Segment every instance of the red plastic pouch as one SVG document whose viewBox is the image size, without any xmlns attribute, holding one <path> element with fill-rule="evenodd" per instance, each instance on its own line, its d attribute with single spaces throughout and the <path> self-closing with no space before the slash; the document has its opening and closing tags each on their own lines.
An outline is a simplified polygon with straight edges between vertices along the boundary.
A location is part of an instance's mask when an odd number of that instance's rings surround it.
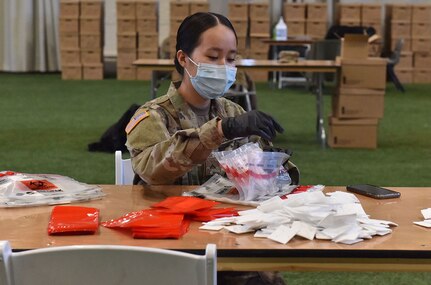
<svg viewBox="0 0 431 285">
<path fill-rule="evenodd" d="M 197 210 L 203 209 L 210 208 L 220 203 L 203 199 L 195 197 L 190 197 L 177 196 L 173 197 L 169 197 L 162 201 L 151 206 L 154 208 L 163 208 L 168 210 L 173 213 L 184 213 L 184 214 L 193 212 Z"/>
<path fill-rule="evenodd" d="M 196 221 L 207 222 L 218 218 L 227 217 L 237 216 L 238 214 L 237 210 L 234 209 L 236 208 L 216 208 L 212 209 L 205 209 L 193 212 L 188 215 L 192 220 Z"/>
<path fill-rule="evenodd" d="M 111 221 L 105 221 L 101 223 L 102 226 L 110 228 L 122 228 L 143 227 L 147 227 L 156 226 L 160 227 L 172 225 L 180 225 L 185 215 L 180 214 L 176 214 L 166 213 L 153 209 L 146 209 L 139 211 L 131 212 L 119 218 L 110 220 Z"/>
<path fill-rule="evenodd" d="M 61 234 L 65 235 L 70 234 L 74 235 L 83 234 L 93 234 L 97 231 L 99 222 L 99 210 L 95 208 L 75 206 L 55 206 L 52 210 L 51 217 L 48 226 L 48 235 Z"/>
<path fill-rule="evenodd" d="M 157 227 L 151 228 L 153 227 L 144 228 L 140 227 L 136 227 L 132 229 L 132 234 L 133 238 L 140 239 L 161 239 L 170 238 L 177 239 L 183 236 L 189 230 L 190 220 L 184 219 L 179 227 Z"/>
</svg>

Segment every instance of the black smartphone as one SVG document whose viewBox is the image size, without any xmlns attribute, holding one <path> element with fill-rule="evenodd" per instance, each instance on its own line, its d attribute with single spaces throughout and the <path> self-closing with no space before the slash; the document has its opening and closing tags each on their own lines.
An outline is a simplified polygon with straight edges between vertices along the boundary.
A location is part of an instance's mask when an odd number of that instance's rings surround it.
<svg viewBox="0 0 431 285">
<path fill-rule="evenodd" d="M 349 185 L 346 187 L 348 191 L 363 195 L 377 199 L 382 199 L 397 198 L 401 196 L 402 195 L 398 192 L 384 188 L 378 186 L 366 184 L 362 184 L 358 185 Z"/>
</svg>

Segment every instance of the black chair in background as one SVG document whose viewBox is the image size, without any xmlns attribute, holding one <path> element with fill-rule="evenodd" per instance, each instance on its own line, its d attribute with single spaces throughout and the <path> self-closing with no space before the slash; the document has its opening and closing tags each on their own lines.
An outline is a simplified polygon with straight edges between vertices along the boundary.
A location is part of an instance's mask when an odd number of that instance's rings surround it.
<svg viewBox="0 0 431 285">
<path fill-rule="evenodd" d="M 399 80 L 396 74 L 394 69 L 396 65 L 399 62 L 401 53 L 404 43 L 404 38 L 403 40 L 402 38 L 397 40 L 395 47 L 391 54 L 388 58 L 387 69 L 387 79 L 391 81 L 399 91 L 404 92 L 405 92 L 405 90 L 403 86 Z"/>
</svg>

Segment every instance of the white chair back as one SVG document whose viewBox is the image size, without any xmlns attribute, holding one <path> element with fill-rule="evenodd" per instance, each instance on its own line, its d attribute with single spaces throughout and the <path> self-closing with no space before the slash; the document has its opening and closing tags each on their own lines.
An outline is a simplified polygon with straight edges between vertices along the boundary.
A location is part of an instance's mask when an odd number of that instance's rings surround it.
<svg viewBox="0 0 431 285">
<path fill-rule="evenodd" d="M 134 174 L 133 167 L 132 169 L 131 159 L 122 159 L 122 152 L 120 151 L 116 151 L 115 154 L 115 184 L 118 185 L 131 185 L 133 184 Z"/>
<path fill-rule="evenodd" d="M 100 284 L 109 285 L 120 284 L 124 285 L 133 284 L 143 284 L 166 285 L 171 284 L 206 285 L 216 285 L 216 247 L 213 243 L 207 245 L 205 255 L 198 255 L 163 249 L 132 246 L 115 246 L 103 245 L 69 246 L 47 248 L 30 250 L 18 252 L 12 252 L 8 241 L 0 241 L 0 284 L 11 285 L 44 285 L 48 284 L 77 285 L 89 285 Z"/>
</svg>

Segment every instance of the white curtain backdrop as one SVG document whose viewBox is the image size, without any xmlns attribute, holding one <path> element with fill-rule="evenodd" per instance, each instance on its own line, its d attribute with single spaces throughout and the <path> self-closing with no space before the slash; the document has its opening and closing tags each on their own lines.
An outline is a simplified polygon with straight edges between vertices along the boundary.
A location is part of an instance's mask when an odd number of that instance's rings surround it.
<svg viewBox="0 0 431 285">
<path fill-rule="evenodd" d="M 29 72 L 34 71 L 43 72 L 60 70 L 58 30 L 59 6 L 59 0 L 0 0 L 0 70 L 11 72 Z"/>
</svg>

